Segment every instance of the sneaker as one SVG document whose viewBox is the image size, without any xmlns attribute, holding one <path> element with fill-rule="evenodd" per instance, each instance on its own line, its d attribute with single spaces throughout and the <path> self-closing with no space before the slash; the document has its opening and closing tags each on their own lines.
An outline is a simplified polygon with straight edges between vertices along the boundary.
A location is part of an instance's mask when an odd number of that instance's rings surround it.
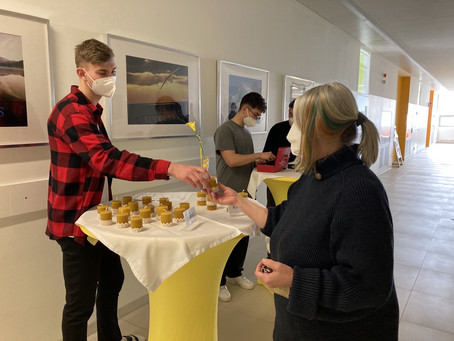
<svg viewBox="0 0 454 341">
<path fill-rule="evenodd" d="M 218 297 L 220 301 L 227 302 L 231 300 L 231 295 L 226 285 L 222 285 L 224 286 L 220 286 L 219 294 Z"/>
<path fill-rule="evenodd" d="M 134 335 L 125 335 L 127 336 L 122 336 L 122 337 L 121 341 L 146 341 L 146 338 L 142 336 Z"/>
<path fill-rule="evenodd" d="M 253 289 L 255 286 L 253 282 L 248 279 L 243 275 L 233 278 L 227 278 L 227 282 L 239 285 L 241 288 L 251 290 L 249 289 Z"/>
</svg>

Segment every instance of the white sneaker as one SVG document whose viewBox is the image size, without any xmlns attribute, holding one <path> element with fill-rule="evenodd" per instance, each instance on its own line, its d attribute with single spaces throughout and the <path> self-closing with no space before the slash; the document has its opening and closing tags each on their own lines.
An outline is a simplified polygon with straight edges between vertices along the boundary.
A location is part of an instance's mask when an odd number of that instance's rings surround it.
<svg viewBox="0 0 454 341">
<path fill-rule="evenodd" d="M 248 279 L 243 275 L 233 278 L 227 278 L 227 282 L 239 285 L 241 288 L 251 290 L 249 289 L 253 289 L 255 286 L 253 282 Z"/>
<path fill-rule="evenodd" d="M 220 286 L 219 294 L 218 297 L 220 301 L 227 302 L 231 300 L 231 295 L 226 285 L 222 285 L 224 286 Z"/>
<path fill-rule="evenodd" d="M 142 336 L 134 335 L 125 335 L 127 336 L 122 336 L 122 337 L 121 341 L 146 341 L 146 338 Z"/>
</svg>

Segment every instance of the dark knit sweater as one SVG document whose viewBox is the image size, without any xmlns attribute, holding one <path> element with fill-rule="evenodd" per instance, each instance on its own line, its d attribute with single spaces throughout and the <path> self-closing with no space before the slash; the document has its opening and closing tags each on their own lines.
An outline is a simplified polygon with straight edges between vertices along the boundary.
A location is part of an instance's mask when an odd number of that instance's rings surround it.
<svg viewBox="0 0 454 341">
<path fill-rule="evenodd" d="M 274 334 L 274 341 L 311 340 L 324 341 L 333 340 L 390 341 L 397 340 L 399 311 L 393 277 L 393 224 L 386 193 L 378 178 L 356 156 L 356 145 L 342 149 L 318 162 L 316 167 L 319 179 L 314 174 L 304 175 L 290 187 L 287 200 L 277 207 L 269 208 L 268 220 L 262 232 L 271 237 L 271 258 L 291 266 L 294 273 L 289 299 L 275 294 L 276 316 Z"/>
</svg>

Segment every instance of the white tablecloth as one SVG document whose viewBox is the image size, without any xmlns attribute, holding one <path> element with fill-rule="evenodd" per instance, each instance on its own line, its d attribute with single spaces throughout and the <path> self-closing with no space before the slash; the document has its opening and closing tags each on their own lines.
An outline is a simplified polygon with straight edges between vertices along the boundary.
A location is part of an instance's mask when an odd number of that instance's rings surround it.
<svg viewBox="0 0 454 341">
<path fill-rule="evenodd" d="M 302 173 L 296 172 L 292 169 L 287 169 L 280 172 L 271 173 L 269 172 L 260 172 L 254 169 L 251 174 L 247 189 L 250 195 L 255 199 L 256 193 L 258 187 L 264 179 L 270 178 L 283 177 L 292 177 L 299 178 Z"/>
<path fill-rule="evenodd" d="M 154 217 L 152 222 L 144 225 L 144 230 L 140 232 L 134 232 L 129 228 L 121 229 L 116 227 L 114 215 L 114 225 L 105 226 L 101 225 L 97 213 L 96 207 L 84 213 L 75 223 L 84 227 L 107 247 L 127 260 L 133 272 L 137 278 L 148 290 L 153 291 L 167 278 L 193 258 L 209 249 L 233 238 L 241 234 L 254 235 L 261 233 L 258 228 L 245 214 L 230 216 L 225 206 L 218 205 L 217 211 L 208 211 L 206 206 L 196 206 L 196 192 L 185 192 L 181 193 L 142 193 L 134 197 L 135 201 L 144 196 L 152 196 L 153 204 L 157 205 L 160 197 L 168 197 L 176 208 L 180 202 L 190 202 L 191 206 L 196 208 L 197 220 L 193 225 L 187 226 L 184 222 L 168 227 L 162 227 L 159 218 Z"/>
</svg>

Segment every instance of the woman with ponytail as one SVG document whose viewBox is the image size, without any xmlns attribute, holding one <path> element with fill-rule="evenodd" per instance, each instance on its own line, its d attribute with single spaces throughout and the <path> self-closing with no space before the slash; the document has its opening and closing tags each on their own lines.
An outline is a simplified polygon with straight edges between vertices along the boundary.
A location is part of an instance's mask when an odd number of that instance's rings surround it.
<svg viewBox="0 0 454 341">
<path fill-rule="evenodd" d="M 235 192 L 222 185 L 223 194 L 210 194 L 220 204 L 233 204 L 241 209 L 262 228 L 264 234 L 270 236 L 271 259 L 263 259 L 256 268 L 256 276 L 271 289 L 276 288 L 274 297 L 276 310 L 274 341 L 365 341 L 398 341 L 399 310 L 393 276 L 393 225 L 386 192 L 379 179 L 369 168 L 377 160 L 379 137 L 376 127 L 366 116 L 359 112 L 354 98 L 348 87 L 336 82 L 310 89 L 296 101 L 294 109 L 294 123 L 287 137 L 291 144 L 292 153 L 302 157 L 296 168 L 302 172 L 301 178 L 290 187 L 287 200 L 275 207 L 264 208 L 238 196 Z M 355 143 L 359 136 L 359 144 Z"/>
</svg>

